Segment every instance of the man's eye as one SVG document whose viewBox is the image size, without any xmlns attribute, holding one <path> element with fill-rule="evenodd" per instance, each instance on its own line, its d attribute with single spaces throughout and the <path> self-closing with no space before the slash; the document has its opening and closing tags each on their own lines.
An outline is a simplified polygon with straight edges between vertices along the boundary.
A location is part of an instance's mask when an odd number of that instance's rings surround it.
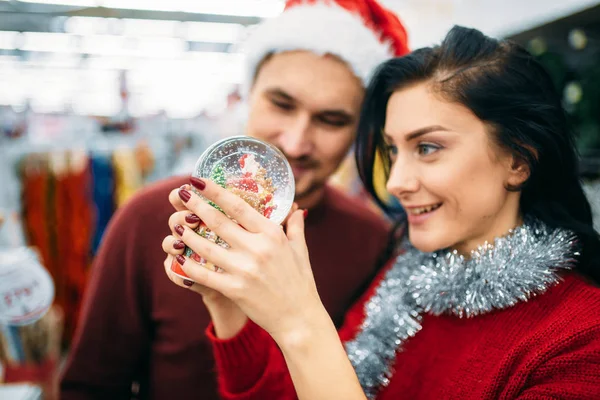
<svg viewBox="0 0 600 400">
<path fill-rule="evenodd" d="M 320 118 L 320 121 L 325 124 L 334 127 L 342 127 L 347 125 L 348 124 L 348 120 L 343 120 L 332 118 Z"/>
<path fill-rule="evenodd" d="M 272 99 L 272 104 L 273 104 L 277 107 L 283 110 L 287 110 L 288 111 L 293 109 L 294 107 L 292 104 L 284 102 L 273 100 Z"/>
</svg>

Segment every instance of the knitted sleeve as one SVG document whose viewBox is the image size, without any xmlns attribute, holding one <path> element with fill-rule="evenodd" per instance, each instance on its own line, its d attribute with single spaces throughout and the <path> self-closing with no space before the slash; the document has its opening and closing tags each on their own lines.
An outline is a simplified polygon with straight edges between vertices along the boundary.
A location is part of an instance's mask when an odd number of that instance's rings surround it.
<svg viewBox="0 0 600 400">
<path fill-rule="evenodd" d="M 215 357 L 218 376 L 219 392 L 224 400 L 285 400 L 298 399 L 284 358 L 276 343 L 267 332 L 250 320 L 235 337 L 225 340 L 221 340 L 215 336 L 212 323 L 205 332 L 212 344 Z M 379 282 L 388 268 L 385 268 L 373 282 L 371 286 L 346 314 L 345 323 L 339 331 L 341 341 L 349 340 L 355 336 L 364 318 L 364 304 L 371 296 Z"/>
<path fill-rule="evenodd" d="M 218 376 L 219 392 L 223 400 L 277 400 L 296 399 L 295 390 L 284 359 L 276 344 L 269 334 L 250 320 L 237 335 L 231 339 L 223 340 L 216 337 L 212 323 L 208 327 L 206 333 L 213 346 Z"/>
<path fill-rule="evenodd" d="M 524 400 L 544 399 L 548 398 L 566 400 L 600 399 L 600 325 L 595 325 L 576 332 L 571 335 L 553 349 L 553 357 L 537 367 L 529 377 L 524 389 L 516 399 Z"/>
</svg>

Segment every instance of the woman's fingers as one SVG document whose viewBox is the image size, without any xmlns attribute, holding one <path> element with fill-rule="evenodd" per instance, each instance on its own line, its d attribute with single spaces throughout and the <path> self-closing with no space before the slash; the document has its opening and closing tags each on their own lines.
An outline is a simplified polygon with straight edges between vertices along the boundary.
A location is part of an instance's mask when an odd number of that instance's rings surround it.
<svg viewBox="0 0 600 400">
<path fill-rule="evenodd" d="M 172 190 L 169 195 L 169 201 L 174 208 L 178 211 L 183 211 L 187 210 L 184 203 L 180 197 L 179 195 L 179 191 L 180 189 L 191 190 L 191 189 L 190 185 L 185 184 L 178 188 Z"/>
<path fill-rule="evenodd" d="M 298 210 L 299 208 L 299 206 L 295 201 L 292 205 L 292 207 L 286 218 L 282 223 L 282 226 L 286 226 L 287 222 L 294 212 Z"/>
<path fill-rule="evenodd" d="M 304 256 L 304 255 L 308 255 L 308 251 L 305 238 L 304 225 L 304 217 L 305 213 L 304 210 L 296 210 L 288 219 L 286 225 L 286 234 L 291 246 L 295 249 L 296 254 Z"/>
<path fill-rule="evenodd" d="M 214 291 L 204 286 L 198 284 L 193 281 L 188 279 L 184 279 L 173 273 L 172 268 L 172 263 L 177 263 L 176 259 L 172 255 L 168 255 L 165 259 L 163 264 L 166 273 L 168 277 L 172 282 L 181 287 L 189 289 L 203 296 L 208 295 L 213 295 Z"/>
<path fill-rule="evenodd" d="M 186 190 L 179 194 L 188 201 L 184 202 L 189 211 L 197 215 L 208 228 L 220 237 L 226 242 L 233 247 L 242 246 L 248 242 L 250 235 L 236 223 L 223 213 L 212 206 L 204 199 L 192 192 Z M 224 189 L 217 187 L 232 196 L 243 204 L 239 204 L 240 207 L 245 206 L 251 209 L 249 211 L 254 211 L 251 207 L 240 198 L 233 194 L 228 192 Z"/>
<path fill-rule="evenodd" d="M 174 256 L 178 255 L 183 254 L 185 247 L 185 243 L 181 240 L 172 235 L 168 235 L 170 236 L 165 237 L 162 244 L 163 251 L 168 254 Z"/>
<path fill-rule="evenodd" d="M 185 273 L 195 284 L 190 286 L 193 288 L 195 286 L 203 286 L 221 293 L 226 296 L 231 292 L 231 286 L 232 277 L 227 273 L 213 271 L 199 265 L 187 257 L 179 256 L 176 261 L 180 264 Z M 185 287 L 190 287 L 185 284 L 184 279 L 180 284 L 171 278 L 176 283 Z M 168 269 L 170 270 L 170 264 Z"/>
<path fill-rule="evenodd" d="M 195 229 L 200 225 L 201 219 L 196 215 L 191 212 L 187 209 L 184 211 L 179 211 L 174 213 L 169 217 L 169 221 L 168 223 L 170 227 L 173 234 L 177 234 L 175 228 L 177 225 L 186 226 L 190 227 L 191 229 Z"/>
<path fill-rule="evenodd" d="M 189 228 L 180 226 L 175 229 L 178 230 L 177 235 L 193 252 L 202 257 L 211 263 L 226 270 L 236 269 L 235 264 L 232 259 L 232 251 L 201 236 Z M 205 267 L 198 266 L 200 269 Z"/>
<path fill-rule="evenodd" d="M 184 285 L 183 280 L 183 279 L 176 275 L 172 270 L 172 264 L 178 261 L 176 261 L 175 256 L 168 254 L 164 261 L 163 265 L 166 273 L 169 279 L 173 282 L 179 286 L 186 287 L 188 287 L 188 285 Z"/>
<path fill-rule="evenodd" d="M 206 179 L 191 178 L 192 185 L 206 198 L 219 206 L 229 217 L 233 219 L 241 225 L 248 231 L 256 233 L 263 232 L 267 229 L 273 229 L 277 226 L 269 227 L 274 223 L 269 223 L 267 219 L 263 216 L 240 197 L 216 184 L 210 180 Z M 195 204 L 199 201 L 205 202 L 193 194 L 191 198 L 186 204 L 188 208 L 195 211 L 190 205 L 190 201 Z M 205 220 L 209 228 L 210 224 Z M 202 219 L 203 215 L 198 214 Z M 216 231 L 216 229 L 210 228 Z"/>
</svg>

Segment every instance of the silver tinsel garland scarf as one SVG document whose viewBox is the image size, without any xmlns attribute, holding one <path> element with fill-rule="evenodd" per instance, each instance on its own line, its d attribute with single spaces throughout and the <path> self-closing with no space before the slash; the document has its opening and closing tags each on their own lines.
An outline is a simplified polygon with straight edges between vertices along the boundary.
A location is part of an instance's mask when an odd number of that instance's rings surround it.
<svg viewBox="0 0 600 400">
<path fill-rule="evenodd" d="M 565 229 L 552 229 L 538 221 L 528 219 L 525 224 L 509 232 L 507 236 L 496 239 L 493 244 L 485 244 L 472 252 L 470 257 L 466 258 L 453 251 L 440 251 L 432 253 L 423 253 L 408 245 L 385 276 L 366 305 L 366 317 L 356 338 L 346 343 L 346 350 L 367 397 L 373 399 L 381 387 L 387 386 L 392 375 L 391 365 L 402 344 L 421 330 L 421 313 L 440 315 L 445 313 L 468 318 L 499 309 L 503 309 L 542 293 L 561 280 L 556 272 L 574 267 L 578 246 L 575 235 Z"/>
</svg>

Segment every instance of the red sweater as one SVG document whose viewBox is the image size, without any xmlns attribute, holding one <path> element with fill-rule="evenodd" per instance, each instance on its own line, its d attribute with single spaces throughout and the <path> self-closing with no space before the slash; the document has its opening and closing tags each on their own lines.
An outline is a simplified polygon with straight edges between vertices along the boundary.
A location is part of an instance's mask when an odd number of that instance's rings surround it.
<svg viewBox="0 0 600 400">
<path fill-rule="evenodd" d="M 424 315 L 422 330 L 404 344 L 395 361 L 395 373 L 388 387 L 379 392 L 377 400 L 424 399 L 591 399 L 600 399 L 600 290 L 573 273 L 568 273 L 561 283 L 551 288 L 544 294 L 506 309 L 467 319 L 446 315 L 440 316 Z M 297 399 L 296 394 L 283 357 L 275 343 L 266 332 L 250 321 L 237 336 L 226 341 L 215 338 L 211 325 L 206 334 L 211 339 L 217 362 L 221 396 L 227 400 L 276 400 Z M 364 304 L 373 293 L 379 278 L 347 314 L 345 323 L 339 332 L 342 342 L 354 338 L 364 318 Z"/>
<path fill-rule="evenodd" d="M 138 382 L 139 399 L 218 399 L 215 369 L 210 343 L 203 333 L 210 319 L 199 295 L 174 285 L 165 274 L 163 266 L 164 255 L 161 244 L 164 236 L 169 234 L 168 219 L 174 210 L 167 200 L 169 192 L 187 182 L 187 176 L 162 181 L 143 190 L 118 211 L 110 223 L 95 261 L 91 278 L 85 297 L 83 312 L 61 383 L 61 400 L 102 399 L 131 399 L 132 383 Z M 338 326 L 342 324 L 345 312 L 375 274 L 375 262 L 385 243 L 387 232 L 384 222 L 364 206 L 329 187 L 321 204 L 311 210 L 306 221 L 306 235 L 316 278 L 324 304 Z"/>
</svg>

